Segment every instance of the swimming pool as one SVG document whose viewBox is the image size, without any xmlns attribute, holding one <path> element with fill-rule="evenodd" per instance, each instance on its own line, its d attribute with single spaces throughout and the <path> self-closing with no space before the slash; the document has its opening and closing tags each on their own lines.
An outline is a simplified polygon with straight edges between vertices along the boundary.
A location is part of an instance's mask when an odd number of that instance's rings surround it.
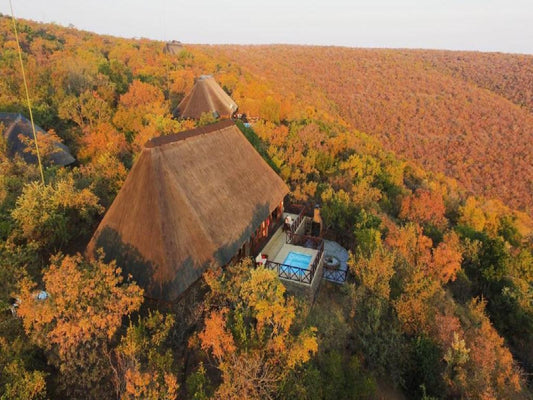
<svg viewBox="0 0 533 400">
<path fill-rule="evenodd" d="M 304 254 L 305 253 L 294 252 L 290 251 L 292 252 L 289 252 L 283 263 L 283 264 L 304 269 L 308 269 L 312 258 L 312 255 Z"/>
</svg>

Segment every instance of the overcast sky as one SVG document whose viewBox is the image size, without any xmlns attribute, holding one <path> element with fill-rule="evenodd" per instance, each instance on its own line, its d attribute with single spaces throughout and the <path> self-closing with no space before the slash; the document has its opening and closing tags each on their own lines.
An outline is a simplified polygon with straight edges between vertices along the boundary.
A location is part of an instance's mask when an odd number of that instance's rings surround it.
<svg viewBox="0 0 533 400">
<path fill-rule="evenodd" d="M 81 29 L 130 38 L 141 37 L 164 40 L 176 39 L 188 43 L 237 43 L 242 44 L 277 43 L 332 45 L 357 47 L 424 48 L 513 52 L 533 54 L 533 0 L 301 0 L 99 0 L 12 0 L 16 16 L 44 22 L 55 22 L 62 25 L 72 24 Z M 9 0 L 0 0 L 0 13 L 9 14 Z"/>
</svg>

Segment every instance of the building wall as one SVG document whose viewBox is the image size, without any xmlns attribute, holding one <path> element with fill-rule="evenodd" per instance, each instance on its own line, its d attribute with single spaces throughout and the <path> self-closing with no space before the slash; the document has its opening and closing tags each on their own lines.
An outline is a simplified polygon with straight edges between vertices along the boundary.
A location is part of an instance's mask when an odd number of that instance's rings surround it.
<svg viewBox="0 0 533 400">
<path fill-rule="evenodd" d="M 305 216 L 302 221 L 302 222 L 295 232 L 296 234 L 301 235 L 305 235 L 306 233 L 307 225 L 311 223 L 311 218 Z"/>
<path fill-rule="evenodd" d="M 322 281 L 323 269 L 323 265 L 324 255 L 323 253 L 320 262 L 319 260 L 318 266 L 315 272 L 311 285 L 285 279 L 281 279 L 281 280 L 289 293 L 305 298 L 310 302 L 313 303 L 315 299 Z"/>
</svg>

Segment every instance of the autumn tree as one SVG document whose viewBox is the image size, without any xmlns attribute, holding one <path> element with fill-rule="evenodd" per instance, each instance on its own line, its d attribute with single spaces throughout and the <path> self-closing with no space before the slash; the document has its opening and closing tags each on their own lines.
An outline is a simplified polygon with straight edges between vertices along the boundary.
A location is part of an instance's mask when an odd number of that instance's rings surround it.
<svg viewBox="0 0 533 400">
<path fill-rule="evenodd" d="M 106 264 L 101 256 L 95 260 L 86 260 L 81 255 L 65 256 L 59 254 L 51 258 L 50 267 L 44 271 L 43 281 L 46 298 L 36 296 L 37 285 L 29 279 L 24 279 L 20 285 L 20 305 L 17 312 L 22 318 L 26 332 L 33 341 L 48 352 L 50 361 L 59 368 L 60 376 L 59 384 L 63 393 L 80 398 L 103 396 L 109 390 L 110 366 L 108 356 L 110 342 L 122 323 L 122 318 L 138 309 L 142 302 L 142 290 L 134 283 L 124 282 L 120 270 L 113 262 Z"/>
<path fill-rule="evenodd" d="M 444 375 L 444 379 L 448 387 L 448 392 L 453 396 L 465 396 L 468 389 L 468 379 L 466 365 L 470 358 L 470 353 L 471 349 L 467 348 L 464 339 L 459 336 L 457 332 L 453 332 L 453 340 L 450 346 L 446 351 L 444 358 L 446 365 Z"/>
<path fill-rule="evenodd" d="M 276 123 L 280 123 L 280 103 L 275 100 L 272 96 L 267 96 L 260 105 L 259 112 L 259 116 L 264 119 L 271 122 Z"/>
<path fill-rule="evenodd" d="M 397 251 L 407 263 L 417 269 L 426 269 L 431 263 L 431 249 L 433 244 L 431 239 L 423 234 L 422 228 L 417 224 L 408 224 L 403 227 L 397 227 L 394 225 L 389 225 L 390 229 L 385 242 L 389 246 Z"/>
<path fill-rule="evenodd" d="M 21 194 L 26 184 L 35 181 L 39 179 L 39 172 L 37 166 L 32 164 L 27 164 L 22 158 L 18 156 L 11 160 L 6 157 L 4 158 L 0 153 L 0 213 L 1 217 L 0 226 L 0 238 L 6 238 L 10 236 L 15 225 L 11 216 L 11 212 L 15 206 L 17 200 Z"/>
<path fill-rule="evenodd" d="M 444 284 L 451 280 L 454 281 L 457 271 L 461 269 L 462 251 L 458 235 L 452 232 L 447 233 L 444 237 L 443 241 L 433 248 L 433 244 L 432 240 L 423 234 L 422 228 L 418 225 L 413 224 L 409 224 L 404 227 L 399 228 L 394 228 L 387 237 L 386 243 L 397 251 L 413 269 L 413 271 L 420 271 L 425 275 Z"/>
<path fill-rule="evenodd" d="M 173 101 L 172 108 L 175 108 L 187 93 L 191 90 L 194 85 L 194 73 L 191 69 L 182 68 L 169 72 L 170 88 L 170 96 Z"/>
<path fill-rule="evenodd" d="M 103 153 L 110 154 L 116 157 L 119 157 L 127 151 L 127 143 L 123 134 L 119 133 L 110 123 L 100 123 L 91 128 L 86 129 L 80 141 L 80 145 L 79 157 L 83 160 L 92 159 Z"/>
<path fill-rule="evenodd" d="M 127 92 L 120 97 L 118 108 L 113 119 L 114 124 L 132 141 L 136 139 L 138 149 L 148 140 L 152 137 L 158 136 L 157 121 L 158 117 L 168 114 L 163 94 L 160 89 L 153 85 L 135 79 L 130 86 Z"/>
<path fill-rule="evenodd" d="M 365 257 L 362 253 L 357 256 L 352 255 L 349 261 L 349 265 L 350 269 L 354 274 L 360 283 L 369 290 L 377 297 L 388 300 L 390 295 L 390 281 L 394 273 L 394 254 L 389 252 L 381 246 Z"/>
<path fill-rule="evenodd" d="M 422 228 L 418 225 L 410 224 L 400 228 L 392 227 L 385 242 L 400 255 L 399 275 L 402 292 L 393 302 L 396 312 L 404 330 L 410 334 L 428 334 L 434 324 L 435 310 L 436 305 L 441 302 L 444 294 L 441 286 L 454 279 L 457 272 L 461 267 L 462 256 L 458 236 L 453 233 L 446 234 L 444 241 L 439 244 L 436 248 L 432 248 L 432 241 L 422 233 Z"/>
<path fill-rule="evenodd" d="M 111 120 L 112 112 L 110 105 L 95 91 L 91 90 L 87 90 L 78 97 L 74 96 L 67 97 L 60 106 L 59 111 L 59 115 L 62 119 L 74 121 L 83 131 L 89 130 L 90 131 L 95 129 L 98 125 L 106 123 Z"/>
<path fill-rule="evenodd" d="M 120 343 L 114 351 L 113 364 L 115 386 L 118 397 L 125 400 L 141 399 L 146 400 L 172 400 L 177 397 L 178 385 L 177 378 L 173 364 L 173 356 L 169 344 L 169 335 L 174 323 L 174 318 L 170 314 L 165 316 L 157 312 L 151 312 L 144 318 L 139 318 L 136 324 L 130 323 L 126 333 L 122 338 Z"/>
<path fill-rule="evenodd" d="M 485 399 L 520 398 L 523 383 L 518 370 L 509 351 L 504 345 L 504 341 L 493 327 L 485 313 L 485 302 L 474 298 L 467 306 L 465 334 L 466 345 L 469 349 L 468 362 L 465 366 L 467 375 L 466 397 Z"/>
<path fill-rule="evenodd" d="M 274 272 L 263 268 L 251 269 L 249 260 L 229 268 L 224 274 L 211 271 L 205 277 L 211 291 L 210 298 L 211 309 L 206 314 L 203 330 L 198 334 L 199 346 L 209 354 L 213 362 L 221 372 L 222 380 L 215 394 L 216 398 L 233 399 L 244 397 L 257 399 L 272 397 L 279 390 L 278 386 L 290 371 L 308 361 L 317 350 L 317 343 L 314 329 L 310 328 L 294 331 L 297 319 L 297 310 L 294 298 L 285 296 L 285 289 Z"/>
<path fill-rule="evenodd" d="M 399 217 L 403 219 L 421 224 L 432 224 L 437 227 L 442 228 L 446 225 L 447 221 L 444 214 L 446 210 L 444 204 L 442 196 L 439 193 L 422 189 L 417 189 L 414 194 L 408 196 L 403 199 L 401 206 Z"/>
<path fill-rule="evenodd" d="M 400 296 L 393 301 L 394 308 L 402 325 L 402 329 L 407 333 L 411 335 L 424 334 L 428 334 L 434 323 L 436 305 L 441 302 L 444 294 L 442 289 L 437 281 L 420 270 L 413 272 L 410 276 L 405 279 L 403 283 L 403 290 Z"/>
<path fill-rule="evenodd" d="M 105 208 L 109 207 L 125 180 L 128 172 L 124 164 L 115 156 L 109 153 L 104 152 L 95 155 L 91 162 L 79 168 L 79 180 L 84 181 L 93 193 L 98 196 L 100 202 Z"/>
<path fill-rule="evenodd" d="M 437 247 L 432 250 L 431 268 L 433 276 L 443 284 L 455 280 L 457 272 L 461 269 L 462 255 L 462 248 L 459 237 L 455 232 L 450 232 L 445 235 L 443 240 Z"/>
<path fill-rule="evenodd" d="M 39 148 L 39 154 L 44 165 L 49 165 L 53 164 L 51 156 L 59 150 L 60 150 L 57 145 L 62 143 L 62 139 L 56 134 L 54 130 L 49 130 L 47 133 L 36 131 L 37 140 Z M 24 152 L 32 155 L 37 159 L 37 150 L 35 146 L 35 142 L 32 136 L 30 137 L 19 134 L 19 140 L 25 145 Z"/>
<path fill-rule="evenodd" d="M 32 242 L 26 245 L 20 244 L 8 239 L 4 241 L 0 241 L 0 306 L 6 307 L 16 290 L 18 282 L 26 276 L 38 276 L 40 271 L 43 266 L 43 260 L 39 252 L 39 247 L 36 243 Z"/>
</svg>

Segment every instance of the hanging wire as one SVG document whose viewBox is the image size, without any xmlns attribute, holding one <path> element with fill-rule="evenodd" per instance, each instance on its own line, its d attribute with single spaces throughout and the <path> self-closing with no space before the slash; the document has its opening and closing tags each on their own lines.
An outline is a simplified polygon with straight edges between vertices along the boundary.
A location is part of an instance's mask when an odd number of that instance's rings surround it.
<svg viewBox="0 0 533 400">
<path fill-rule="evenodd" d="M 40 154 L 32 111 L 31 104 L 27 82 L 25 72 L 22 56 L 22 52 L 18 36 L 17 25 L 13 10 L 12 1 L 13 0 L 9 0 L 13 25 L 14 32 L 18 50 L 18 54 L 22 73 L 23 81 L 25 89 L 26 98 L 31 124 L 36 151 L 38 162 L 39 169 L 42 183 L 45 184 L 45 182 L 42 164 Z"/>
<path fill-rule="evenodd" d="M 169 110 L 171 106 L 170 85 L 170 60 L 169 53 L 164 51 L 165 55 L 165 62 L 166 84 L 166 88 L 167 92 L 166 94 L 168 98 L 167 102 Z M 166 47 L 169 41 L 167 35 L 166 19 L 167 11 L 167 4 L 166 0 L 164 0 L 163 5 L 164 9 L 164 13 L 160 16 L 163 28 L 163 39 L 165 43 L 164 49 L 169 50 Z M 171 114 L 174 110 L 170 110 Z"/>
</svg>

